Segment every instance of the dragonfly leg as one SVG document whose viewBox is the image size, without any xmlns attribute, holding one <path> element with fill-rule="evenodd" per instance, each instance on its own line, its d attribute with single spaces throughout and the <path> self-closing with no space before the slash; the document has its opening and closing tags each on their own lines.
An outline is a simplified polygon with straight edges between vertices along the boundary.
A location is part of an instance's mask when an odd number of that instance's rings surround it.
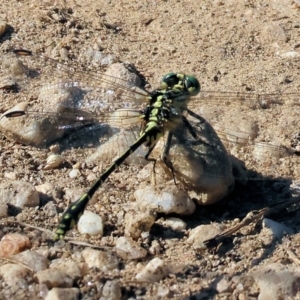
<svg viewBox="0 0 300 300">
<path fill-rule="evenodd" d="M 167 167 L 171 170 L 175 186 L 176 184 L 177 186 L 175 175 L 174 167 L 170 159 L 169 158 L 169 153 L 171 145 L 171 141 L 173 136 L 173 133 L 171 132 L 169 132 L 167 138 L 167 140 L 166 145 L 164 149 L 163 156 L 162 158 Z"/>
<path fill-rule="evenodd" d="M 188 130 L 195 140 L 200 141 L 207 146 L 210 146 L 210 144 L 209 144 L 198 136 L 195 131 L 193 127 L 190 123 L 186 118 L 187 117 L 182 116 L 183 123 L 184 123 Z M 206 121 L 206 120 L 197 114 L 192 111 L 188 109 L 187 110 L 188 114 L 195 118 L 196 119 L 200 121 L 200 122 L 196 124 L 202 124 L 208 121 Z"/>
<path fill-rule="evenodd" d="M 155 174 L 155 171 L 156 159 L 152 158 L 149 158 L 150 155 L 154 148 L 156 144 L 155 144 L 149 148 L 148 151 L 144 157 L 147 161 L 152 162 L 153 162 L 153 171 Z"/>
</svg>

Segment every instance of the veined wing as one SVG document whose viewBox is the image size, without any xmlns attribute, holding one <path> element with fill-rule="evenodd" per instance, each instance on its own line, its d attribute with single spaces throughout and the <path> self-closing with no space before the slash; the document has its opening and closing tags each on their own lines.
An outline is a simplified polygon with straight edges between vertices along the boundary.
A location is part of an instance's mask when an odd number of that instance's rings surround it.
<svg viewBox="0 0 300 300">
<path fill-rule="evenodd" d="M 25 51 L 16 51 L 22 60 L 18 60 L 11 65 L 16 77 L 16 82 L 24 92 L 36 92 L 37 100 L 33 101 L 39 106 L 27 109 L 24 119 L 35 120 L 34 127 L 22 126 L 24 130 L 30 133 L 30 139 L 37 141 L 31 137 L 31 133 L 37 126 L 37 121 L 46 120 L 39 133 L 46 133 L 40 141 L 44 143 L 49 135 L 57 130 L 59 139 L 65 129 L 75 129 L 83 125 L 93 123 L 105 124 L 109 122 L 117 127 L 125 127 L 129 124 L 137 125 L 139 120 L 136 116 L 112 115 L 110 114 L 119 108 L 138 110 L 147 103 L 149 93 L 137 89 L 134 84 L 128 82 L 109 75 L 85 70 L 81 68 L 70 68 L 45 56 Z M 265 131 L 261 136 L 261 125 L 266 118 L 274 120 L 274 114 L 282 116 L 277 133 L 291 136 L 287 129 L 295 128 L 298 121 L 299 94 L 261 94 L 225 92 L 211 92 L 202 92 L 189 102 L 189 108 L 207 119 L 217 131 L 220 137 L 233 154 L 237 154 L 236 148 L 250 156 L 250 149 L 256 159 L 272 156 L 276 160 L 287 154 L 286 148 L 282 147 L 278 137 L 274 140 L 274 129 Z M 288 120 L 283 113 L 286 108 L 292 106 L 296 107 L 294 119 L 289 115 Z M 41 102 L 45 103 L 49 106 L 42 107 Z M 38 88 L 46 82 L 43 87 Z M 50 130 L 51 126 L 55 130 Z"/>
<path fill-rule="evenodd" d="M 74 62 L 71 66 L 59 62 L 46 56 L 25 50 L 15 50 L 2 58 L 2 69 L 9 77 L 13 79 L 17 86 L 17 89 L 25 94 L 32 94 L 32 91 L 38 91 L 42 86 L 45 99 L 49 93 L 48 100 L 51 100 L 54 89 L 81 89 L 82 93 L 74 96 L 72 103 L 63 101 L 61 105 L 72 107 L 79 105 L 81 109 L 86 109 L 90 110 L 94 107 L 104 107 L 105 103 L 111 107 L 132 107 L 143 104 L 148 93 L 138 88 L 139 82 L 139 78 L 132 73 L 132 77 L 127 80 L 111 75 L 116 72 L 115 68 L 105 73 L 97 72 L 89 70 L 81 66 L 74 67 Z M 89 96 L 82 101 L 80 101 L 83 95 L 85 89 L 87 89 Z"/>
<path fill-rule="evenodd" d="M 42 147 L 63 136 L 67 130 L 77 129 L 85 125 L 97 123 L 104 126 L 110 118 L 110 114 L 117 109 L 124 108 L 139 109 L 147 104 L 148 93 L 138 88 L 134 83 L 103 73 L 91 72 L 87 73 L 81 68 L 71 68 L 50 58 L 24 50 L 16 50 L 14 54 L 8 55 L 2 63 L 2 68 L 13 80 L 17 88 L 16 100 L 17 106 L 11 109 L 1 116 L 0 123 L 4 134 L 24 144 L 29 144 Z M 130 124 L 133 116 L 122 116 L 123 121 L 126 117 Z M 6 96 L 2 93 L 4 102 Z"/>
<path fill-rule="evenodd" d="M 197 106 L 204 103 L 208 103 L 213 106 L 223 105 L 224 106 L 229 106 L 233 105 L 237 106 L 244 106 L 245 108 L 256 109 L 266 109 L 276 105 L 285 107 L 290 106 L 295 106 L 300 108 L 300 93 L 280 93 L 258 94 L 250 92 L 233 92 L 201 91 L 193 100 L 192 106 Z"/>
<path fill-rule="evenodd" d="M 292 147 L 292 139 L 299 130 L 300 99 L 300 95 L 296 93 L 286 94 L 263 94 L 241 93 L 211 92 L 200 92 L 199 95 L 190 101 L 189 108 L 203 117 L 211 124 L 226 147 L 229 152 L 236 157 L 246 162 L 246 166 L 250 169 L 260 173 L 264 177 L 260 176 L 256 178 L 293 177 L 298 177 L 300 171 L 298 167 L 299 163 L 298 150 Z"/>
<path fill-rule="evenodd" d="M 39 147 L 43 147 L 47 146 L 53 142 L 58 140 L 67 134 L 71 134 L 75 135 L 76 131 L 79 131 L 76 138 L 80 138 L 82 146 L 89 143 L 93 140 L 97 145 L 103 134 L 110 136 L 120 129 L 126 130 L 130 130 L 134 127 L 140 126 L 142 111 L 134 109 L 118 110 L 112 113 L 110 112 L 93 114 L 88 111 L 79 109 L 73 109 L 63 106 L 57 106 L 57 110 L 50 111 L 42 111 L 34 110 L 36 104 L 31 105 L 23 101 L 0 116 L 0 126 L 3 133 L 9 138 L 26 145 L 31 145 Z M 81 129 L 90 125 L 89 130 L 85 130 L 83 135 L 80 137 Z M 94 140 L 98 134 L 97 141 Z"/>
</svg>

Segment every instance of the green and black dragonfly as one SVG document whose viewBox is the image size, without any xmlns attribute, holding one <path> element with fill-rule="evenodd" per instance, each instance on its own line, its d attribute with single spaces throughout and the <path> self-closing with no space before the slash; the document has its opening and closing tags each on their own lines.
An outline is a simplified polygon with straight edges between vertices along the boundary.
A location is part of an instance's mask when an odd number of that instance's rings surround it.
<svg viewBox="0 0 300 300">
<path fill-rule="evenodd" d="M 180 144 L 186 142 L 184 135 L 188 134 L 195 140 L 188 145 L 200 143 L 210 143 L 201 137 L 195 126 L 207 121 L 197 113 L 201 113 L 201 107 L 205 106 L 210 108 L 207 115 L 211 122 L 216 125 L 217 132 L 223 141 L 234 144 L 242 153 L 251 148 L 258 161 L 260 157 L 273 156 L 276 160 L 290 152 L 287 148 L 263 141 L 255 142 L 259 129 L 257 111 L 263 111 L 262 116 L 266 115 L 268 108 L 294 106 L 300 105 L 299 94 L 266 94 L 211 92 L 201 92 L 199 81 L 193 76 L 180 73 L 169 73 L 163 77 L 159 88 L 149 92 L 136 87 L 135 83 L 131 83 L 105 73 L 88 71 L 81 67 L 71 68 L 48 57 L 25 50 L 14 50 L 15 58 L 2 63 L 13 75 L 11 87 L 32 97 L 31 93 L 42 85 L 39 97 L 32 102 L 48 101 L 48 107 L 33 108 L 21 105 L 14 109 L 8 111 L 0 118 L 0 126 L 5 126 L 6 122 L 14 118 L 19 118 L 23 121 L 18 134 L 7 135 L 22 143 L 40 146 L 62 137 L 68 130 L 77 128 L 91 123 L 108 124 L 112 127 L 128 129 L 139 126 L 139 135 L 134 142 L 128 143 L 126 150 L 117 157 L 101 175 L 87 192 L 69 206 L 63 215 L 56 232 L 56 238 L 61 239 L 78 221 L 88 203 L 95 193 L 112 172 L 126 160 L 129 156 L 143 145 L 146 149 L 144 155 L 147 161 L 155 161 L 150 155 L 160 139 L 164 136 L 166 141 L 162 157 L 167 167 L 176 174 L 173 164 L 168 155 L 174 136 Z M 221 118 L 242 114 L 255 111 L 249 126 L 244 117 L 236 125 L 232 120 L 227 124 L 221 125 Z M 26 123 L 30 119 L 34 120 L 33 126 Z M 8 86 L 4 86 L 3 91 L 8 90 Z"/>
</svg>

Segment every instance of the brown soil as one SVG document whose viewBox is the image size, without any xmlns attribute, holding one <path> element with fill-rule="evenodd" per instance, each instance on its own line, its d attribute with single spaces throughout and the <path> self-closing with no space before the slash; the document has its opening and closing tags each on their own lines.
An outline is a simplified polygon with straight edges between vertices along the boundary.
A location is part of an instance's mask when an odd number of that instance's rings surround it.
<svg viewBox="0 0 300 300">
<path fill-rule="evenodd" d="M 155 88 L 162 76 L 171 71 L 193 74 L 199 79 L 203 90 L 234 92 L 273 93 L 300 93 L 300 9 L 293 0 L 245 1 L 194 1 L 137 1 L 133 0 L 91 1 L 28 1 L 2 0 L 0 18 L 8 24 L 7 32 L 0 38 L 0 55 L 4 56 L 9 49 L 22 48 L 43 52 L 47 55 L 59 59 L 67 52 L 68 64 L 80 59 L 89 48 L 100 50 L 107 54 L 114 54 L 119 61 L 133 64 L 138 71 Z M 189 230 L 203 224 L 214 222 L 232 224 L 254 209 L 259 209 L 291 197 L 288 186 L 290 179 L 283 180 L 284 175 L 296 180 L 300 177 L 299 158 L 295 156 L 282 163 L 288 170 L 281 168 L 282 174 L 265 174 L 277 176 L 277 180 L 249 182 L 243 187 L 239 187 L 224 201 L 211 207 L 198 207 L 192 217 L 182 218 L 187 224 L 187 232 L 178 233 L 165 229 L 158 220 L 147 239 L 139 239 L 140 244 L 148 250 L 153 241 L 160 243 L 160 251 L 156 254 L 174 269 L 174 273 L 158 283 L 148 284 L 135 283 L 135 263 L 125 268 L 127 261 L 122 261 L 123 270 L 116 274 L 101 274 L 101 280 L 119 279 L 124 298 L 158 299 L 158 289 L 166 286 L 170 292 L 162 298 L 183 299 L 256 299 L 259 291 L 246 280 L 242 291 L 228 289 L 218 293 L 215 287 L 221 275 L 247 275 L 255 265 L 284 259 L 279 243 L 265 243 L 260 226 L 250 226 L 228 239 L 220 248 L 199 253 L 186 243 Z M 57 170 L 39 170 L 38 165 L 45 160 L 50 151 L 19 145 L 3 137 L 0 142 L 1 168 L 0 178 L 7 172 L 13 172 L 21 179 L 35 184 L 52 183 L 54 190 L 51 195 L 61 212 L 67 205 L 63 196 L 66 190 L 75 186 L 86 190 L 91 184 L 87 179 L 90 169 L 75 180 L 68 177 L 73 164 L 80 161 L 76 153 L 70 152 L 67 158 L 69 162 Z M 94 245 L 113 246 L 115 238 L 124 235 L 124 226 L 117 221 L 129 201 L 134 201 L 133 193 L 142 180 L 136 177 L 140 169 L 135 166 L 123 166 L 113 174 L 98 195 L 98 204 L 89 208 L 105 217 L 107 221 L 103 240 L 93 238 L 84 240 Z M 297 125 L 299 106 L 291 107 L 287 106 L 282 109 L 271 108 L 260 127 L 266 130 L 262 141 L 280 143 L 288 147 L 293 138 L 290 134 L 299 132 Z M 58 217 L 48 217 L 43 207 L 45 200 L 39 209 L 28 208 L 18 213 L 12 210 L 12 219 L 54 231 Z M 293 228 L 298 232 L 299 212 L 285 212 L 272 218 Z M 93 299 L 93 295 L 87 283 L 100 276 L 92 269 L 89 274 L 78 283 L 84 299 Z M 52 247 L 53 243 L 37 231 L 27 229 L 35 250 L 42 246 Z M 1 219 L 1 236 L 8 232 L 20 232 L 24 227 L 7 224 L 7 219 Z M 285 241 L 296 255 L 300 255 L 296 234 Z M 66 257 L 85 247 L 70 245 L 59 254 Z M 13 105 L 5 102 L 0 94 L 2 111 Z M 256 119 L 256 112 L 249 111 L 249 116 Z M 76 230 L 72 234 L 83 241 Z M 24 291 L 24 298 L 34 298 Z M 151 259 L 150 254 L 143 263 Z M 287 116 L 293 116 L 292 122 Z"/>
</svg>

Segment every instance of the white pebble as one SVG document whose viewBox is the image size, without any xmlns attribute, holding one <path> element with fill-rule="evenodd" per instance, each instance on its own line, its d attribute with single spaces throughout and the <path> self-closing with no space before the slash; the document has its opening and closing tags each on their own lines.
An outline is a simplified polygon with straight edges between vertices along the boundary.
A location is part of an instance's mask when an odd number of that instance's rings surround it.
<svg viewBox="0 0 300 300">
<path fill-rule="evenodd" d="M 290 264 L 286 265 L 280 263 L 276 263 L 266 264 L 251 272 L 249 272 L 251 276 L 255 281 L 256 284 L 259 288 L 259 294 L 256 299 L 264 300 L 275 299 L 296 299 L 296 295 L 298 290 L 299 276 L 299 267 Z"/>
<path fill-rule="evenodd" d="M 51 152 L 51 153 L 56 154 L 60 151 L 60 145 L 58 144 L 54 144 L 50 146 L 49 149 Z"/>
<path fill-rule="evenodd" d="M 212 223 L 212 224 L 198 226 L 192 230 L 191 231 L 187 240 L 188 245 L 189 244 L 193 244 L 193 248 L 196 250 L 201 250 L 205 248 L 204 241 L 213 238 L 217 235 L 221 233 L 226 228 L 224 225 L 216 223 Z"/>
<path fill-rule="evenodd" d="M 81 172 L 77 169 L 72 169 L 69 174 L 69 177 L 72 178 L 72 179 L 77 177 L 80 173 Z"/>
<path fill-rule="evenodd" d="M 148 210 L 153 210 L 156 212 L 168 214 L 172 213 L 176 213 L 182 215 L 189 215 L 193 213 L 196 208 L 195 204 L 187 194 L 183 191 L 178 190 L 178 188 L 173 186 L 168 186 L 162 191 L 157 191 L 153 186 L 148 186 L 145 188 L 136 190 L 134 194 L 137 200 L 137 203 L 141 211 Z"/>
<path fill-rule="evenodd" d="M 135 278 L 139 281 L 143 281 L 156 282 L 166 277 L 169 273 L 169 269 L 160 258 L 155 258 L 151 260 L 141 272 L 137 274 Z"/>
<path fill-rule="evenodd" d="M 185 222 L 178 218 L 173 217 L 168 219 L 167 219 L 162 223 L 165 225 L 170 227 L 174 230 L 179 230 L 177 231 L 184 230 L 185 230 L 187 225 Z"/>
<path fill-rule="evenodd" d="M 292 51 L 288 51 L 290 52 L 286 52 L 282 54 L 281 53 L 281 57 L 286 58 L 295 58 L 300 57 L 300 52 Z"/>
<path fill-rule="evenodd" d="M 15 180 L 17 179 L 17 174 L 14 172 L 5 172 L 4 175 L 4 177 L 8 179 Z"/>
<path fill-rule="evenodd" d="M 39 185 L 37 185 L 35 187 L 36 191 L 40 194 L 43 194 L 48 195 L 50 193 L 55 189 L 54 185 L 53 185 L 50 183 L 47 182 Z"/>
<path fill-rule="evenodd" d="M 290 228 L 280 223 L 274 221 L 270 219 L 264 218 L 263 221 L 263 226 L 269 228 L 274 236 L 279 239 L 282 238 L 283 235 L 287 233 L 290 234 L 294 233 L 292 232 L 294 231 Z"/>
<path fill-rule="evenodd" d="M 91 236 L 100 235 L 102 238 L 103 232 L 103 222 L 102 218 L 98 215 L 94 213 L 89 211 L 85 211 L 83 215 L 80 218 L 78 224 L 78 231 L 82 234 L 87 234 Z"/>
</svg>

